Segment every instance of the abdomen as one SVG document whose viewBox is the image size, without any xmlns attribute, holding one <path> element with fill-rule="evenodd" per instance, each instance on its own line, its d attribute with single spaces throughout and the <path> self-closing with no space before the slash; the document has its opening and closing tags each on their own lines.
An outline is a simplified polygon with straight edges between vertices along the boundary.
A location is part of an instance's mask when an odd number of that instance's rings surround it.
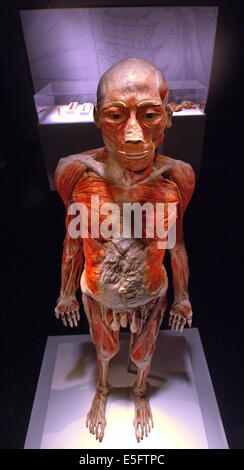
<svg viewBox="0 0 244 470">
<path fill-rule="evenodd" d="M 116 311 L 124 311 L 132 309 L 147 302 L 156 297 L 165 293 L 168 285 L 166 272 L 162 264 L 164 254 L 163 250 L 158 250 L 155 242 L 145 245 L 142 239 L 125 239 L 121 238 L 110 240 L 103 244 L 103 255 L 99 264 L 96 268 L 97 279 L 94 278 L 94 267 L 91 271 L 91 266 L 85 265 L 85 270 L 82 276 L 81 283 L 81 287 L 82 291 L 93 297 L 104 305 L 111 308 Z"/>
</svg>

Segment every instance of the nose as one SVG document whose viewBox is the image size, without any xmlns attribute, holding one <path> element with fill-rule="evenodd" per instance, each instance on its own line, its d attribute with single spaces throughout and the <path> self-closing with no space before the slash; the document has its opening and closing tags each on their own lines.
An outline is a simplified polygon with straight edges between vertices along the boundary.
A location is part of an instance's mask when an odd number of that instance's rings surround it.
<svg viewBox="0 0 244 470">
<path fill-rule="evenodd" d="M 143 132 L 138 121 L 137 120 L 136 116 L 133 112 L 128 120 L 125 127 L 124 134 L 124 139 L 125 143 L 137 143 L 144 142 Z"/>
</svg>

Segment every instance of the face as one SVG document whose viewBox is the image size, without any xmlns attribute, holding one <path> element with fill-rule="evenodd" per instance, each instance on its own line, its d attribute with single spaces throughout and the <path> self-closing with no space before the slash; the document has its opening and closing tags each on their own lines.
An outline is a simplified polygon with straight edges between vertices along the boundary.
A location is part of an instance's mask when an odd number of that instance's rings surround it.
<svg viewBox="0 0 244 470">
<path fill-rule="evenodd" d="M 158 83 L 154 75 L 145 74 L 132 71 L 122 74 L 118 74 L 118 78 L 109 80 L 105 83 L 103 95 L 103 99 L 99 114 L 97 118 L 97 124 L 101 129 L 105 145 L 108 152 L 120 165 L 130 170 L 142 170 L 148 166 L 152 161 L 154 157 L 156 149 L 163 140 L 163 133 L 166 123 L 167 118 L 164 106 L 158 88 Z"/>
</svg>

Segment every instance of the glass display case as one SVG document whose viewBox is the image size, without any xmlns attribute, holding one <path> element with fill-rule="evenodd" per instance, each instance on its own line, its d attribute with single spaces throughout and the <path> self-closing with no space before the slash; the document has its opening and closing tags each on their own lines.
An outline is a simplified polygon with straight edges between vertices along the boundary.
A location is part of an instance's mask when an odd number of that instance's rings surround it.
<svg viewBox="0 0 244 470">
<path fill-rule="evenodd" d="M 51 82 L 47 84 L 34 95 L 34 99 L 39 123 L 46 124 L 59 123 L 84 122 L 93 122 L 93 106 L 96 101 L 96 94 L 97 82 L 78 81 Z M 168 84 L 170 89 L 169 100 L 170 103 L 175 103 L 176 110 L 173 108 L 173 115 L 186 116 L 193 115 L 203 115 L 206 101 L 207 87 L 199 82 L 192 80 L 186 81 L 169 81 Z M 180 104 L 186 102 L 185 107 Z"/>
<path fill-rule="evenodd" d="M 85 81 L 62 81 L 60 82 L 51 82 L 46 85 L 34 95 L 35 104 L 39 123 L 47 124 L 58 123 L 85 122 L 93 122 L 93 104 L 96 100 L 96 83 L 95 85 Z"/>
<path fill-rule="evenodd" d="M 53 173 L 59 157 L 104 145 L 100 135 L 93 122 L 93 105 L 96 100 L 96 91 L 98 82 L 102 74 L 115 63 L 127 57 L 135 57 L 147 59 L 159 68 L 168 82 L 170 89 L 169 101 L 173 114 L 173 126 L 168 131 L 162 151 L 171 156 L 190 162 L 197 173 L 199 171 L 206 116 L 205 107 L 207 100 L 215 38 L 218 8 L 214 7 L 122 7 L 24 10 L 20 12 L 21 20 L 35 93 L 34 97 L 36 108 L 39 132 L 51 187 L 53 188 Z"/>
</svg>

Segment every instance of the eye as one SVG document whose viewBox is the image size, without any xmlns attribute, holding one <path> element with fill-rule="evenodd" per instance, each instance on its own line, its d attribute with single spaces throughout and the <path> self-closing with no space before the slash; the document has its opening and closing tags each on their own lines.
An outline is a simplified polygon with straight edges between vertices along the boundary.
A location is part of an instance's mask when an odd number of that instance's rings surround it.
<svg viewBox="0 0 244 470">
<path fill-rule="evenodd" d="M 121 118 L 121 114 L 117 113 L 113 113 L 111 116 L 112 118 L 116 120 Z"/>
<path fill-rule="evenodd" d="M 146 119 L 151 119 L 155 117 L 156 115 L 156 113 L 146 113 L 145 116 Z"/>
</svg>

